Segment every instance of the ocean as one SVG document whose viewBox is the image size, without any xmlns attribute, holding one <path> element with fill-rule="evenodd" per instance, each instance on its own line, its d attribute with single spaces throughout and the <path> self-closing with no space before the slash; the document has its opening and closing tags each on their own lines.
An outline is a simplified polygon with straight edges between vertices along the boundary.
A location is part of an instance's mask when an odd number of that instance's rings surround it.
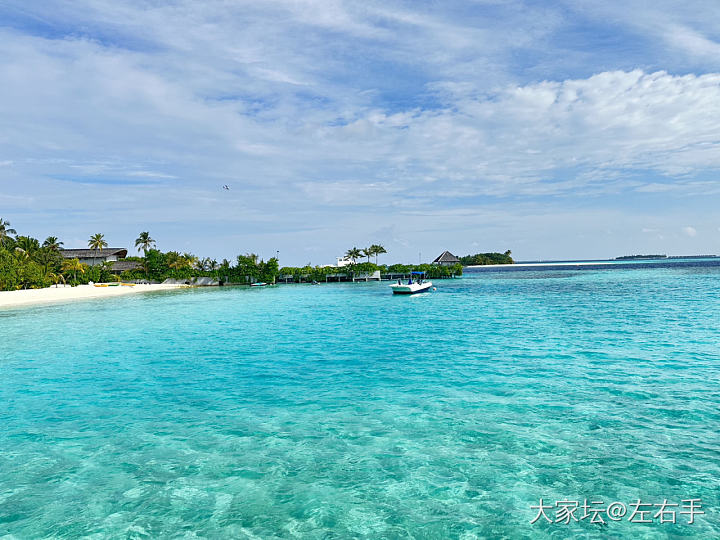
<svg viewBox="0 0 720 540">
<path fill-rule="evenodd" d="M 410 297 L 392 295 L 386 282 L 278 286 L 267 288 L 204 288 L 0 311 L 0 537 L 17 538 L 407 538 L 719 538 L 720 527 L 720 261 L 691 260 L 617 264 L 606 266 L 478 270 L 457 279 L 436 281 L 436 292 Z"/>
</svg>

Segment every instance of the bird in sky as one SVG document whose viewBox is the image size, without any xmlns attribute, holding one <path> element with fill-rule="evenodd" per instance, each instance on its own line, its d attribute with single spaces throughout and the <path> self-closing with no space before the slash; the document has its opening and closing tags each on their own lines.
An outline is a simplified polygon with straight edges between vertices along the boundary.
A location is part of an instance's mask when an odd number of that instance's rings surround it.
<svg viewBox="0 0 720 540">
<path fill-rule="evenodd" d="M 228 185 L 224 185 L 222 186 L 223 190 L 229 191 L 230 189 Z"/>
</svg>

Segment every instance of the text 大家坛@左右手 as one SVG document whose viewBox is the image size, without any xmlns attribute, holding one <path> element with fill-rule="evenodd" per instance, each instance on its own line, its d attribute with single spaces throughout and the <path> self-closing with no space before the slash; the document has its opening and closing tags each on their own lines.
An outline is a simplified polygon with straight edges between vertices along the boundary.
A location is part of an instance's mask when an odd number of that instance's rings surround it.
<svg viewBox="0 0 720 540">
<path fill-rule="evenodd" d="M 537 510 L 537 513 L 529 523 L 534 524 L 543 518 L 549 523 L 569 524 L 572 520 L 577 522 L 589 519 L 589 523 L 603 524 L 607 523 L 605 518 L 610 521 L 621 521 L 625 519 L 633 523 L 667 523 L 674 524 L 678 522 L 678 515 L 683 516 L 688 524 L 694 524 L 695 516 L 704 514 L 700 498 L 682 500 L 681 503 L 672 503 L 665 499 L 660 503 L 644 503 L 639 499 L 626 505 L 621 502 L 612 502 L 605 506 L 603 501 L 599 501 L 585 499 L 581 502 L 576 500 L 559 500 L 552 504 L 545 504 L 541 497 L 538 505 L 531 505 L 530 510 Z M 555 518 L 548 517 L 547 511 Z"/>
</svg>

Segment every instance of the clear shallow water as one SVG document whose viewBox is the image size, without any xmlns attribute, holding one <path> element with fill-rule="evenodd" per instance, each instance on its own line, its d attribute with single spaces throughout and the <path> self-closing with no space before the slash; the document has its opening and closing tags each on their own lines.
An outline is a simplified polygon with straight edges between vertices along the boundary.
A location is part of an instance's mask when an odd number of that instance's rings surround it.
<svg viewBox="0 0 720 540">
<path fill-rule="evenodd" d="M 202 289 L 0 312 L 0 533 L 19 538 L 52 537 L 419 538 L 716 538 L 720 536 L 720 265 L 688 267 L 483 273 L 437 282 L 438 292 L 415 297 L 392 297 L 385 283 L 284 286 L 260 290 Z M 658 503 L 700 497 L 706 512 L 694 525 L 641 524 L 614 522 L 602 527 L 585 522 L 568 525 L 529 523 L 540 498 L 553 502 L 560 499 Z"/>
</svg>

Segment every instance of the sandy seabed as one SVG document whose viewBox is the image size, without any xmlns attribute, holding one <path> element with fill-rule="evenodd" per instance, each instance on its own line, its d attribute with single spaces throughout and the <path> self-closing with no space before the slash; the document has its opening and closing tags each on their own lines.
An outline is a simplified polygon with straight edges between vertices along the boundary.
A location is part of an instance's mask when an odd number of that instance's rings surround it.
<svg viewBox="0 0 720 540">
<path fill-rule="evenodd" d="M 74 287 L 66 286 L 10 291 L 0 291 L 0 309 L 8 307 L 61 302 L 121 296 L 131 294 L 175 289 L 186 287 L 182 285 L 156 284 L 145 285 L 137 284 L 133 286 L 121 286 L 98 287 L 94 285 L 82 285 Z"/>
</svg>

